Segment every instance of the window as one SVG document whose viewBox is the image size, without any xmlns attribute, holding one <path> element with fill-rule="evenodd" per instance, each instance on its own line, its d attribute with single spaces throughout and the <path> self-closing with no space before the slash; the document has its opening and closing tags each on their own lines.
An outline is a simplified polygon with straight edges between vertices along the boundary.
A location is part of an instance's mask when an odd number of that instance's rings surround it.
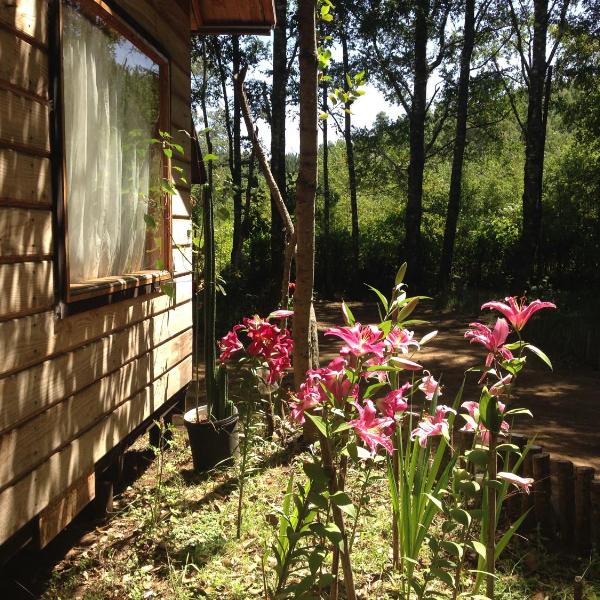
<svg viewBox="0 0 600 600">
<path fill-rule="evenodd" d="M 159 145 L 151 143 L 168 124 L 166 119 L 168 67 L 167 61 L 133 29 L 102 2 L 94 0 L 63 0 L 61 20 L 63 172 L 64 273 L 67 302 L 103 295 L 167 278 L 168 259 L 165 240 L 169 238 L 168 200 L 160 190 L 164 172 Z M 148 215 L 165 226 L 151 231 L 147 228 Z"/>
</svg>

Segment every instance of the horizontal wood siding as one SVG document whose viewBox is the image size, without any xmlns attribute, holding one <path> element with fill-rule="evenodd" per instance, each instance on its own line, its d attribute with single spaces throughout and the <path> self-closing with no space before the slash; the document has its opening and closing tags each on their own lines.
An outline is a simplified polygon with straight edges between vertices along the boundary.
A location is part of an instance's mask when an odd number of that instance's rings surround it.
<svg viewBox="0 0 600 600">
<path fill-rule="evenodd" d="M 24 154 L 13 150 L 0 148 L 0 206 L 29 205 L 51 208 L 51 192 L 50 159 L 42 158 Z"/>
<path fill-rule="evenodd" d="M 48 99 L 48 57 L 45 51 L 5 30 L 0 29 L 0 81 L 7 82 L 25 91 L 36 95 L 44 99 Z"/>
<path fill-rule="evenodd" d="M 0 0 L 0 21 L 6 23 L 24 35 L 32 38 L 41 45 L 47 45 L 47 20 L 48 0 Z"/>
<path fill-rule="evenodd" d="M 48 106 L 16 93 L 12 90 L 0 89 L 0 138 L 1 142 L 31 149 L 32 152 L 41 153 L 49 153 L 50 149 L 49 138 L 49 115 Z"/>
<path fill-rule="evenodd" d="M 0 262 L 12 261 L 19 258 L 24 259 L 33 256 L 46 256 L 51 255 L 53 250 L 52 237 L 52 214 L 50 210 L 41 210 L 6 208 L 0 207 Z"/>
<path fill-rule="evenodd" d="M 188 356 L 191 345 L 191 329 L 186 330 L 172 339 L 143 354 L 137 359 L 128 363 L 113 373 L 95 382 L 89 387 L 57 404 L 0 438 L 0 455 L 4 457 L 0 464 L 0 491 L 45 460 L 57 449 L 80 435 L 99 419 L 112 412 L 126 399 L 134 395 L 144 388 L 149 381 L 154 381 Z M 180 325 L 189 327 L 189 320 Z"/>
<path fill-rule="evenodd" d="M 53 265 L 52 261 L 39 261 L 37 262 L 23 262 L 11 264 L 0 264 L 0 320 L 3 320 L 44 310 L 51 310 L 54 302 Z"/>
<path fill-rule="evenodd" d="M 100 459 L 139 424 L 151 415 L 191 379 L 191 358 L 187 358 L 132 398 L 128 400 L 82 435 L 53 455 L 36 469 L 0 494 L 0 540 L 5 540 L 56 498 L 61 497 L 71 484 L 90 470 L 96 462 Z"/>
<path fill-rule="evenodd" d="M 53 538 L 94 494 L 92 489 L 82 495 L 77 490 L 85 488 L 98 461 L 177 392 L 191 379 L 192 321 L 192 285 L 182 256 L 175 261 L 176 275 L 173 298 L 158 292 L 109 304 L 60 319 L 56 317 L 54 287 L 51 168 L 50 158 L 47 0 L 0 0 L 0 291 L 0 402 L 0 538 L 0 544 L 38 515 L 43 541 Z M 185 150 L 173 163 L 184 171 L 173 175 L 190 180 L 190 141 L 187 135 L 176 130 L 190 128 L 190 42 L 189 4 L 187 0 L 115 0 L 169 59 L 171 87 L 170 108 L 172 136 Z M 191 209 L 189 187 L 184 185 L 172 202 L 174 236 L 187 243 Z"/>
</svg>

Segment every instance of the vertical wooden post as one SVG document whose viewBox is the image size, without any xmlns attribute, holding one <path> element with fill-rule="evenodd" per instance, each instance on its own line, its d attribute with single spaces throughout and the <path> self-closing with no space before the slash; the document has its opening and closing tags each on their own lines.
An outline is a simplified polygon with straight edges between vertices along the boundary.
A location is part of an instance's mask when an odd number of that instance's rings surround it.
<svg viewBox="0 0 600 600">
<path fill-rule="evenodd" d="M 594 541 L 596 545 L 596 549 L 600 552 L 600 480 L 593 480 L 591 486 L 592 517 L 594 526 Z"/>
<path fill-rule="evenodd" d="M 160 442 L 160 430 L 159 426 L 154 422 L 148 430 L 148 442 L 150 446 L 154 447 L 158 447 Z"/>
<path fill-rule="evenodd" d="M 119 452 L 111 463 L 104 468 L 96 471 L 95 480 L 95 510 L 97 518 L 101 520 L 107 520 L 113 511 L 114 487 L 123 476 L 124 460 L 123 452 Z"/>
<path fill-rule="evenodd" d="M 547 538 L 554 537 L 551 497 L 552 491 L 551 484 L 550 455 L 544 452 L 533 455 L 533 476 L 535 480 L 533 488 L 535 518 L 540 528 L 542 535 Z"/>
<path fill-rule="evenodd" d="M 594 469 L 591 467 L 576 467 L 575 472 L 575 540 L 576 550 L 579 555 L 586 555 L 590 553 L 592 540 L 591 531 L 591 492 L 592 482 L 594 478 Z"/>
<path fill-rule="evenodd" d="M 573 543 L 574 534 L 575 516 L 574 471 L 574 467 L 571 461 L 561 459 L 551 460 L 552 493 L 553 499 L 553 504 L 561 542 L 565 548 L 571 548 Z"/>
<path fill-rule="evenodd" d="M 521 527 L 521 530 L 525 531 L 534 529 L 536 525 L 536 520 L 534 508 L 534 494 L 523 494 L 521 497 L 521 513 L 524 513 L 529 510 L 529 513 L 525 519 Z M 536 445 L 532 445 L 529 450 L 522 464 L 522 473 L 524 477 L 534 477 L 533 466 L 533 462 L 534 456 L 542 452 L 542 448 Z"/>
<path fill-rule="evenodd" d="M 95 511 L 97 519 L 104 521 L 108 519 L 113 511 L 114 482 L 110 472 L 107 468 L 106 470 L 96 473 L 95 482 Z"/>
</svg>

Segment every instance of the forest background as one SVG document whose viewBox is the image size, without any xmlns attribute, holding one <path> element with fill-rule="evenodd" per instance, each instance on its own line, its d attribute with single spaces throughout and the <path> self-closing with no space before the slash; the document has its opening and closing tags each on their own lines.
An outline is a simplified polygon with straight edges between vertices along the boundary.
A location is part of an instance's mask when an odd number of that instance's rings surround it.
<svg viewBox="0 0 600 600">
<path fill-rule="evenodd" d="M 593 341 L 600 333 L 597 292 L 600 287 L 600 6 L 599 0 L 341 0 L 320 2 L 319 59 L 325 76 L 320 78 L 320 143 L 316 219 L 316 297 L 323 299 L 362 299 L 370 292 L 365 284 L 389 290 L 398 265 L 407 259 L 413 292 L 435 296 L 439 306 L 473 311 L 481 298 L 524 294 L 556 301 L 562 308 L 540 333 L 545 344 L 560 344 L 562 352 L 599 367 L 600 357 Z M 279 297 L 284 240 L 282 223 L 252 151 L 233 86 L 233 76 L 248 65 L 246 85 L 252 112 L 276 180 L 293 217 L 298 160 L 293 139 L 297 139 L 298 61 L 296 4 L 291 0 L 275 0 L 278 25 L 271 37 L 209 36 L 193 40 L 194 115 L 209 173 L 209 189 L 215 205 L 218 269 L 227 294 L 218 301 L 220 329 L 224 330 L 243 314 L 273 309 Z M 372 115 L 372 125 L 357 127 L 353 99 L 359 96 L 361 121 L 382 95 L 390 111 Z"/>
</svg>

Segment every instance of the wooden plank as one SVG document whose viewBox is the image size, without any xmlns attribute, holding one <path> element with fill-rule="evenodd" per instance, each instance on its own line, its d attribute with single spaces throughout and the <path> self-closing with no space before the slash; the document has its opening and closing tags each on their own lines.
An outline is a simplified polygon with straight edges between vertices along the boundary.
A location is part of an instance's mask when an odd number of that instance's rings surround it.
<svg viewBox="0 0 600 600">
<path fill-rule="evenodd" d="M 174 299 L 170 299 L 167 295 L 159 293 L 151 294 L 105 306 L 61 319 L 56 319 L 54 312 L 50 311 L 27 317 L 0 322 L 0 376 L 8 374 L 35 365 L 53 356 L 70 351 L 122 329 L 127 328 L 150 317 L 165 311 L 177 304 L 183 303 L 191 298 L 192 288 L 189 282 L 176 283 Z"/>
<path fill-rule="evenodd" d="M 173 219 L 172 224 L 172 241 L 173 245 L 188 245 L 191 241 L 191 221 L 187 219 Z"/>
<path fill-rule="evenodd" d="M 177 193 L 172 198 L 172 217 L 178 217 L 182 216 L 189 218 L 191 214 L 193 198 L 189 192 L 185 190 L 177 190 Z M 189 176 L 186 180 L 190 181 Z"/>
<path fill-rule="evenodd" d="M 72 484 L 62 495 L 43 510 L 39 517 L 39 547 L 43 548 L 63 530 L 81 511 L 90 502 L 95 498 L 95 473 L 93 472 L 88 475 L 85 475 Z"/>
<path fill-rule="evenodd" d="M 0 78 L 16 86 L 45 98 L 48 98 L 48 58 L 46 52 L 5 30 L 0 29 Z"/>
<path fill-rule="evenodd" d="M 0 455 L 4 457 L 0 463 L 0 491 L 28 473 L 61 447 L 78 437 L 103 417 L 113 412 L 122 402 L 138 393 L 153 381 L 190 355 L 192 350 L 192 333 L 190 329 L 165 342 L 109 375 L 95 382 L 78 393 L 55 405 L 19 427 L 12 429 L 0 437 Z"/>
<path fill-rule="evenodd" d="M 178 247 L 173 247 L 173 270 L 175 278 L 179 274 L 184 273 L 192 272 L 192 247 L 190 246 L 186 247 L 180 246 Z"/>
<path fill-rule="evenodd" d="M 27 262 L 11 264 L 0 264 L 0 307 L 0 319 L 5 319 L 49 309 L 53 306 L 54 296 L 53 265 L 51 261 Z"/>
<path fill-rule="evenodd" d="M 43 44 L 47 44 L 47 18 L 48 0 L 0 0 L 0 20 L 4 21 L 19 31 L 38 40 Z"/>
<path fill-rule="evenodd" d="M 177 94 L 174 89 L 171 94 L 171 122 L 176 129 L 182 129 L 189 132 L 191 127 L 192 118 L 191 107 L 191 100 L 189 86 L 188 82 L 184 90 L 177 89 Z"/>
<path fill-rule="evenodd" d="M 8 90 L 0 89 L 0 139 L 8 142 L 32 148 L 37 151 L 50 152 L 49 138 L 49 114 L 48 107 L 31 99 L 16 94 Z"/>
<path fill-rule="evenodd" d="M 6 404 L 0 414 L 0 432 L 3 433 L 78 392 L 109 374 L 118 370 L 125 364 L 142 356 L 166 340 L 180 334 L 192 325 L 192 306 L 190 301 L 172 310 L 160 314 L 72 351 L 53 358 L 0 380 L 0 397 L 11 398 L 11 402 Z"/>
<path fill-rule="evenodd" d="M 48 210 L 35 210 L 0 207 L 0 260 L 6 261 L 16 257 L 24 257 L 48 255 L 52 253 L 52 213 Z"/>
<path fill-rule="evenodd" d="M 76 480 L 92 470 L 95 463 L 99 460 L 140 423 L 154 413 L 171 397 L 187 384 L 191 380 L 192 364 L 190 357 L 162 376 L 70 444 L 53 455 L 31 473 L 0 494 L 0 544 L 7 539 L 38 514 Z"/>
<path fill-rule="evenodd" d="M 50 207 L 51 199 L 51 181 L 50 160 L 46 158 L 41 158 L 23 154 L 13 150 L 0 148 L 0 206 L 4 203 L 10 203 L 16 201 L 28 202 Z"/>
</svg>

